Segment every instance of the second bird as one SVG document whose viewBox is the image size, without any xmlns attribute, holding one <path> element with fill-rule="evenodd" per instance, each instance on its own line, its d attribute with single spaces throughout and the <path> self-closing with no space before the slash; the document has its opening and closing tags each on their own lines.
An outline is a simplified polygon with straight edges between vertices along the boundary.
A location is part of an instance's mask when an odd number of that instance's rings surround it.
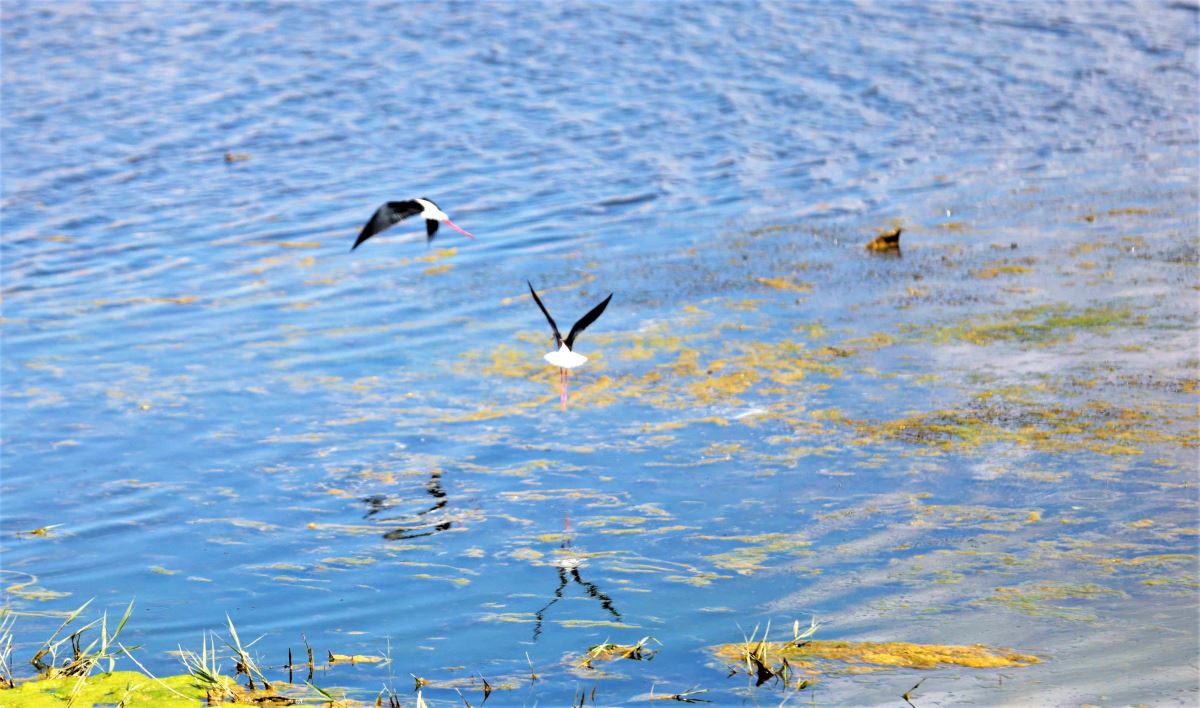
<svg viewBox="0 0 1200 708">
<path fill-rule="evenodd" d="M 600 316 L 612 298 L 611 294 L 576 322 L 565 339 L 561 335 L 554 320 L 545 307 L 531 284 L 527 281 L 531 294 L 548 321 L 552 329 L 557 349 L 543 356 L 546 361 L 560 368 L 560 400 L 564 410 L 567 403 L 567 379 L 569 370 L 577 367 L 588 361 L 587 357 L 573 351 L 574 340 L 580 333 Z"/>
<path fill-rule="evenodd" d="M 411 200 L 387 202 L 378 208 L 369 221 L 365 224 L 353 246 L 352 251 L 372 236 L 411 216 L 418 215 L 426 221 L 427 241 L 432 241 L 438 229 L 439 223 L 443 223 L 468 237 L 473 239 L 473 235 L 453 223 L 448 216 L 432 201 L 423 197 Z"/>
</svg>

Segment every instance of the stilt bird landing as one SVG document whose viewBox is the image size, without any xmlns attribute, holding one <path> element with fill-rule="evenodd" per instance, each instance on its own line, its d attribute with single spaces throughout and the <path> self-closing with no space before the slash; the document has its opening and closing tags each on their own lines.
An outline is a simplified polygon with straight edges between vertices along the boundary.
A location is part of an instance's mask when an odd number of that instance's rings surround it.
<svg viewBox="0 0 1200 708">
<path fill-rule="evenodd" d="M 581 365 L 587 361 L 587 357 L 573 351 L 574 342 L 577 336 L 601 315 L 612 298 L 611 294 L 576 322 L 565 339 L 561 335 L 554 320 L 545 307 L 532 285 L 527 281 L 534 300 L 545 316 L 551 327 L 557 349 L 543 356 L 546 361 L 560 368 L 560 401 L 565 409 L 567 398 L 567 381 L 568 371 Z"/>
</svg>

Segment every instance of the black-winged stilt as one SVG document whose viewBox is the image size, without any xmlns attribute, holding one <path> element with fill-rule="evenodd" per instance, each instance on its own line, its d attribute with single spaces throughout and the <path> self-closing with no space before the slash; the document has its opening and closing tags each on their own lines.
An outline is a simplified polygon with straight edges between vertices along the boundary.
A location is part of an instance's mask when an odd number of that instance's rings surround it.
<svg viewBox="0 0 1200 708">
<path fill-rule="evenodd" d="M 557 349 L 543 356 L 546 361 L 560 368 L 560 401 L 565 410 L 567 399 L 567 378 L 569 370 L 578 367 L 587 361 L 587 357 L 573 351 L 573 345 L 576 337 L 602 314 L 613 295 L 611 294 L 576 322 L 565 339 L 561 335 L 554 320 L 541 301 L 531 283 L 527 281 L 533 298 L 547 319 L 552 329 Z"/>
<path fill-rule="evenodd" d="M 441 222 L 472 239 L 473 235 L 453 223 L 448 216 L 430 199 L 418 198 L 413 200 L 388 202 L 379 207 L 362 229 L 351 250 L 355 249 L 372 236 L 411 216 L 417 215 L 426 220 L 427 240 L 433 240 Z"/>
</svg>

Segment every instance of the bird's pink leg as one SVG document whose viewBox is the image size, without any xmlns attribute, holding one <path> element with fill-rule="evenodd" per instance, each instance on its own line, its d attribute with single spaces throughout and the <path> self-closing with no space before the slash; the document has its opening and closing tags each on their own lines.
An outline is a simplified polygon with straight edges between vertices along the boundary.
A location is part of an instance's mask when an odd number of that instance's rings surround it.
<svg viewBox="0 0 1200 708">
<path fill-rule="evenodd" d="M 560 368 L 560 402 L 564 411 L 567 406 L 567 383 L 566 378 L 567 374 L 567 370 L 563 368 Z"/>
</svg>

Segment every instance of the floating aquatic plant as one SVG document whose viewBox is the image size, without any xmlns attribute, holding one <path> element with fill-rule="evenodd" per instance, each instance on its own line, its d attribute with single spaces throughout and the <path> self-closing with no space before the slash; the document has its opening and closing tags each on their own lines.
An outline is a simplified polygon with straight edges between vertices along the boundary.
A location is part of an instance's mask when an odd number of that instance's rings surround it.
<svg viewBox="0 0 1200 708">
<path fill-rule="evenodd" d="M 769 642 L 770 622 L 760 638 L 757 625 L 750 636 L 737 643 L 720 645 L 711 649 L 716 657 L 730 663 L 731 674 L 746 673 L 760 686 L 775 678 L 785 687 L 801 690 L 814 684 L 811 678 L 797 679 L 794 672 L 800 668 L 813 675 L 819 673 L 821 662 L 838 661 L 859 667 L 929 669 L 945 665 L 952 665 L 975 668 L 1000 668 L 1029 666 L 1040 662 L 1038 657 L 1005 649 L 997 649 L 978 644 L 969 646 L 921 644 L 902 642 L 858 642 L 811 639 L 820 625 L 814 618 L 803 632 L 798 621 L 793 624 L 791 641 Z"/>
<path fill-rule="evenodd" d="M 634 644 L 628 645 L 606 642 L 590 647 L 585 655 L 576 664 L 581 668 L 592 669 L 594 661 L 610 661 L 625 659 L 638 661 L 645 660 L 652 660 L 658 650 L 650 650 L 646 646 L 649 641 L 661 646 L 661 642 L 650 636 L 646 636 Z"/>
</svg>

